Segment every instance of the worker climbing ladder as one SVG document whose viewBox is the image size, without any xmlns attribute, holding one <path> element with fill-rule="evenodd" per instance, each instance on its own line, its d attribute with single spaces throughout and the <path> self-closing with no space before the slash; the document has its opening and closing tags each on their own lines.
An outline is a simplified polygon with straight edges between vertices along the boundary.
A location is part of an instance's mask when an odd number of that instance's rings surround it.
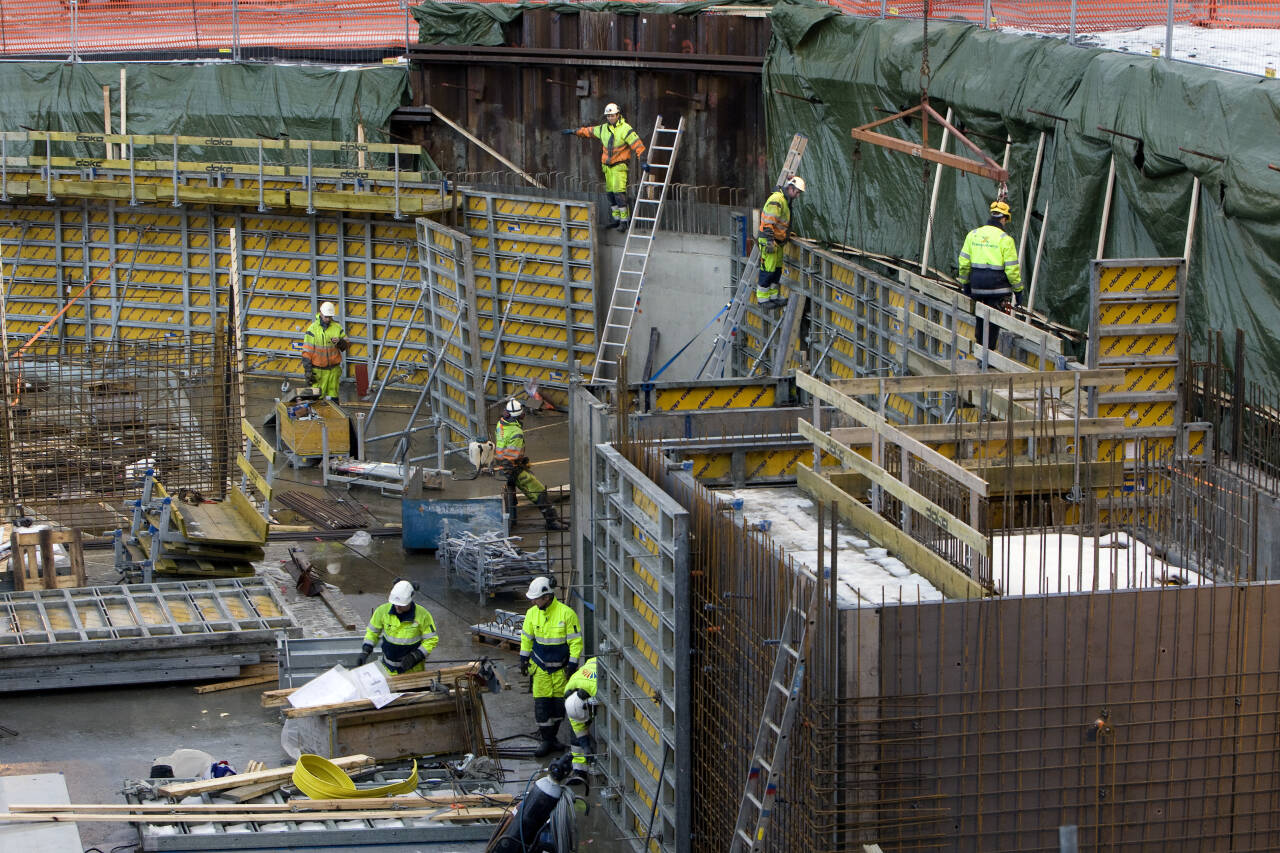
<svg viewBox="0 0 1280 853">
<path fill-rule="evenodd" d="M 663 205 L 671 180 L 675 160 L 683 133 L 684 122 L 682 117 L 675 129 L 662 126 L 662 117 L 658 115 L 647 153 L 650 170 L 642 174 L 617 274 L 592 377 L 593 382 L 616 382 L 619 361 L 625 353 L 635 316 L 639 309 L 639 300 Z"/>
<path fill-rule="evenodd" d="M 773 816 L 773 808 L 778 792 L 778 783 L 789 746 L 789 736 L 797 713 L 822 585 L 815 577 L 807 608 L 801 611 L 799 603 L 804 575 L 796 574 L 778 644 L 778 652 L 765 699 L 764 708 L 754 746 L 730 851 L 760 851 Z"/>
<path fill-rule="evenodd" d="M 756 283 L 760 259 L 758 241 L 752 237 L 752 250 L 736 286 L 721 328 L 713 342 L 712 349 L 699 374 L 699 378 L 721 378 L 728 361 L 734 338 L 740 325 L 747 303 Z M 807 144 L 807 136 L 797 133 L 793 137 L 775 186 L 780 187 L 791 177 L 795 175 Z"/>
</svg>

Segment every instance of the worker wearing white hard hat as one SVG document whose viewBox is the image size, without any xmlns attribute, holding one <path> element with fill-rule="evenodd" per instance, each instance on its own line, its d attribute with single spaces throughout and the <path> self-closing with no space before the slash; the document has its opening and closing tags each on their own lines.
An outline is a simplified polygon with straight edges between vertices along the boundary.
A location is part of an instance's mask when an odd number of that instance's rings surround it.
<svg viewBox="0 0 1280 853">
<path fill-rule="evenodd" d="M 602 146 L 601 160 L 606 193 L 610 204 L 610 223 L 605 227 L 626 230 L 629 223 L 629 201 L 627 197 L 627 186 L 629 174 L 629 162 L 633 156 L 638 160 L 643 171 L 650 172 L 650 166 L 644 156 L 646 146 L 622 115 L 617 103 L 608 103 L 603 111 L 605 122 L 598 125 L 564 129 L 560 133 L 598 140 Z"/>
<path fill-rule="evenodd" d="M 439 639 L 432 615 L 426 608 L 413 602 L 414 586 L 409 580 L 398 580 L 392 588 L 386 602 L 373 611 L 361 651 L 356 662 L 357 666 L 365 664 L 377 644 L 381 641 L 381 664 L 388 673 L 404 673 L 424 670 L 426 656 L 438 645 Z"/>
<path fill-rule="evenodd" d="M 791 176 L 776 190 L 768 198 L 760 213 L 760 226 L 758 235 L 759 267 L 756 291 L 757 302 L 762 308 L 771 309 L 782 307 L 786 302 L 780 297 L 779 284 L 782 272 L 782 260 L 786 245 L 791 235 L 791 205 L 806 188 L 804 179 L 798 176 Z"/>
<path fill-rule="evenodd" d="M 302 358 L 304 373 L 307 384 L 318 388 L 322 397 L 338 400 L 342 356 L 349 345 L 343 327 L 336 319 L 336 307 L 332 302 L 326 301 L 319 306 L 318 314 L 305 331 L 303 343 Z"/>
<path fill-rule="evenodd" d="M 535 577 L 525 596 L 534 603 L 525 616 L 521 632 L 520 665 L 522 675 L 532 676 L 531 692 L 534 698 L 534 712 L 541 742 L 535 753 L 535 757 L 542 757 L 564 747 L 558 740 L 558 731 L 565 714 L 564 694 L 569 680 L 576 672 L 583 656 L 583 638 L 577 614 L 567 605 L 555 598 L 553 582 L 548 577 Z"/>
<path fill-rule="evenodd" d="M 527 409 L 518 399 L 512 398 L 505 403 L 503 413 L 495 426 L 494 453 L 494 469 L 507 480 L 504 496 L 508 513 L 513 523 L 515 516 L 515 494 L 517 489 L 542 513 L 547 530 L 568 530 L 568 524 L 560 519 L 547 494 L 546 488 L 529 470 L 529 460 L 525 453 L 523 422 Z"/>
<path fill-rule="evenodd" d="M 565 691 L 565 714 L 569 721 L 574 737 L 570 744 L 574 769 L 578 771 L 584 771 L 589 756 L 595 752 L 593 740 L 590 730 L 597 705 L 597 657 L 592 657 L 587 659 L 567 681 Z"/>
</svg>

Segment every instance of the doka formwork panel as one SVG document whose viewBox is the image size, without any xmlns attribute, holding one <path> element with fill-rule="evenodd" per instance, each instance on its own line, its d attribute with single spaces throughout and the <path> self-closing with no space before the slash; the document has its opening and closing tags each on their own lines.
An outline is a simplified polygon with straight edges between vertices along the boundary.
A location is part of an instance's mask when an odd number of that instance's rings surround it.
<svg viewBox="0 0 1280 853">
<path fill-rule="evenodd" d="M 593 452 L 593 485 L 598 496 L 587 575 L 595 578 L 594 623 L 600 650 L 603 697 L 596 735 L 606 744 L 606 774 L 618 797 L 609 812 L 636 850 L 643 850 L 637 828 L 646 826 L 657 795 L 655 838 L 662 838 L 661 850 L 688 851 L 691 793 L 679 780 L 689 780 L 689 735 L 691 719 L 688 684 L 689 625 L 688 606 L 689 515 L 683 508 L 608 445 L 598 445 Z"/>
</svg>

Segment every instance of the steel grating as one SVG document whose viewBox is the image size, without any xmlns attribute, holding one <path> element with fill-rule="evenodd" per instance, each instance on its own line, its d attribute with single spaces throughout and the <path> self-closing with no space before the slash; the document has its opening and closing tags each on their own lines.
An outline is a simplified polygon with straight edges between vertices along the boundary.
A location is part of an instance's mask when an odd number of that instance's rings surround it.
<svg viewBox="0 0 1280 853">
<path fill-rule="evenodd" d="M 609 789 L 609 812 L 635 850 L 687 851 L 690 847 L 689 776 L 689 736 L 690 730 L 688 578 L 689 514 L 615 450 L 602 443 L 594 451 L 595 515 L 586 576 L 594 578 L 594 618 L 603 693 L 595 729 L 601 742 Z"/>
<path fill-rule="evenodd" d="M 590 373 L 596 350 L 596 292 L 595 227 L 589 203 L 515 197 L 472 191 L 463 192 L 464 230 L 471 238 L 481 345 L 485 363 L 486 392 L 490 398 L 504 398 L 535 380 L 542 387 L 566 389 L 574 369 Z"/>
<path fill-rule="evenodd" d="M 433 411 L 443 427 L 437 441 L 451 449 L 464 448 L 471 438 L 483 439 L 487 433 L 483 380 L 470 238 L 459 232 L 425 219 L 418 219 L 418 247 L 427 316 L 427 338 L 438 363 L 432 366 L 429 392 Z"/>
</svg>

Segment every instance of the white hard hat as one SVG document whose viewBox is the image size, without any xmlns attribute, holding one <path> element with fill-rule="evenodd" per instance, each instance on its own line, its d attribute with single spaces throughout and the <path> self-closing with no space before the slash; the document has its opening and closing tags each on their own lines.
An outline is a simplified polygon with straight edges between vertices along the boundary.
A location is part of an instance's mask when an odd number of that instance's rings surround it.
<svg viewBox="0 0 1280 853">
<path fill-rule="evenodd" d="M 795 187 L 800 192 L 806 192 L 806 185 L 804 179 L 797 175 L 788 179 L 784 185 L 786 187 Z"/>
<path fill-rule="evenodd" d="M 410 581 L 402 580 L 394 584 L 389 595 L 388 601 L 395 606 L 407 606 L 412 600 L 414 589 L 413 585 Z"/>
<path fill-rule="evenodd" d="M 512 398 L 505 404 L 505 412 L 509 417 L 518 418 L 524 415 L 525 408 L 519 400 Z"/>
<path fill-rule="evenodd" d="M 332 318 L 336 317 L 336 307 L 332 302 L 326 301 L 319 306 L 319 314 L 323 317 L 327 317 Z"/>
<path fill-rule="evenodd" d="M 585 691 L 578 689 L 569 693 L 564 702 L 566 715 L 571 720 L 578 723 L 586 723 L 590 719 L 589 706 L 589 700 L 585 695 Z"/>
<path fill-rule="evenodd" d="M 526 598 L 530 600 L 535 600 L 545 595 L 552 593 L 552 583 L 548 578 L 540 576 L 534 578 L 526 594 Z"/>
<path fill-rule="evenodd" d="M 604 110 L 604 115 L 607 116 L 620 114 L 620 110 L 616 103 L 608 103 Z"/>
</svg>

